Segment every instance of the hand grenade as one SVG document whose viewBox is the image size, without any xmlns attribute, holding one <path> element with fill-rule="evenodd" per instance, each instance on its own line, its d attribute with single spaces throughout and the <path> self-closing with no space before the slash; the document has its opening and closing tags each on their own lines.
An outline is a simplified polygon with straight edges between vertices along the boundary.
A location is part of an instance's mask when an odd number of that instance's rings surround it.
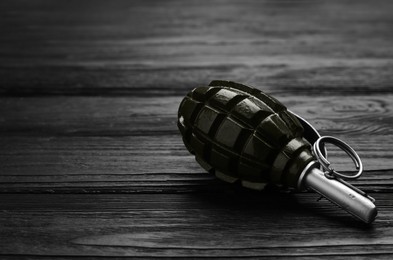
<svg viewBox="0 0 393 260">
<path fill-rule="evenodd" d="M 364 222 L 369 223 L 375 219 L 377 212 L 373 198 L 344 181 L 345 178 L 354 178 L 359 177 L 363 169 L 360 159 L 354 151 L 347 144 L 336 138 L 327 136 L 321 138 L 314 128 L 303 119 L 291 112 L 276 99 L 257 89 L 229 81 L 212 81 L 209 86 L 196 88 L 187 94 L 180 104 L 178 115 L 178 127 L 182 135 L 184 143 L 189 152 L 195 155 L 196 161 L 207 171 L 214 174 L 220 179 L 230 183 L 238 181 L 245 187 L 258 190 L 262 190 L 268 182 L 277 185 L 301 190 L 308 187 L 314 190 Z M 326 153 L 323 144 L 328 142 L 334 144 L 343 149 L 353 160 L 360 172 L 354 176 L 348 176 L 334 171 L 325 157 Z"/>
</svg>

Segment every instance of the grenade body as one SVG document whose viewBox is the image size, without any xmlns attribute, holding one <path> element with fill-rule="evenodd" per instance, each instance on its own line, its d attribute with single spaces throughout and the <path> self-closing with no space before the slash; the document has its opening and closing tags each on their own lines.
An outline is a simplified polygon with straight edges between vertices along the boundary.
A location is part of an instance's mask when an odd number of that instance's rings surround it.
<svg viewBox="0 0 393 260">
<path fill-rule="evenodd" d="M 259 190 L 264 188 L 266 183 L 272 183 L 287 187 L 298 188 L 298 182 L 303 169 L 315 159 L 310 150 L 310 143 L 303 138 L 303 128 L 298 119 L 277 100 L 259 90 L 237 83 L 226 81 L 212 81 L 209 86 L 194 88 L 181 102 L 178 113 L 178 126 L 183 138 L 185 145 L 190 152 L 195 155 L 197 161 L 201 166 L 221 179 L 228 182 L 233 182 L 240 180 L 243 186 Z"/>
</svg>

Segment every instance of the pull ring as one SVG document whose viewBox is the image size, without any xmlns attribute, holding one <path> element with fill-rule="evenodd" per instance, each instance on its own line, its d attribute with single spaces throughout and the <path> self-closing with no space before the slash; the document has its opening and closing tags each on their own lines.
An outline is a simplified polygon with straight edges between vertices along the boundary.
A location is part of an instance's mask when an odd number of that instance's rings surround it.
<svg viewBox="0 0 393 260">
<path fill-rule="evenodd" d="M 326 171 L 325 173 L 326 177 L 331 178 L 338 177 L 344 179 L 355 179 L 361 176 L 363 172 L 363 165 L 360 158 L 353 148 L 346 143 L 339 139 L 331 136 L 323 136 L 319 138 L 316 141 L 313 146 L 313 151 L 317 159 L 321 165 Z M 330 166 L 331 164 L 324 156 L 321 151 L 321 149 L 325 152 L 325 143 L 329 143 L 334 145 L 338 147 L 347 153 L 347 155 L 351 158 L 355 165 L 357 173 L 353 175 L 347 175 L 339 172 L 335 170 Z"/>
</svg>

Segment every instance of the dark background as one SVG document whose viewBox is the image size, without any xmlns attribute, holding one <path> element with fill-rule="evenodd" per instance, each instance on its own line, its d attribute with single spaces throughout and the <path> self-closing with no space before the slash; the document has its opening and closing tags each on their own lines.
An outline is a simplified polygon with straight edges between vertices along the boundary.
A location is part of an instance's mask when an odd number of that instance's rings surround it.
<svg viewBox="0 0 393 260">
<path fill-rule="evenodd" d="M 77 256 L 86 258 L 135 256 L 140 257 L 252 257 L 335 258 L 350 257 L 391 259 L 393 252 L 392 202 L 393 180 L 392 153 L 393 121 L 393 1 L 259 1 L 255 0 L 235 1 L 119 1 L 43 1 L 1 0 L 0 8 L 0 258 L 67 258 Z M 221 182 L 204 172 L 185 149 L 176 126 L 177 109 L 182 97 L 192 88 L 206 84 L 215 79 L 230 80 L 252 85 L 276 97 L 290 109 L 308 120 L 324 135 L 334 135 L 349 143 L 357 150 L 365 165 L 364 177 L 352 183 L 376 197 L 379 215 L 373 225 L 363 225 L 341 210 L 312 193 L 290 193 L 274 191 L 254 192 Z M 330 159 L 338 168 L 353 169 L 352 162 L 332 147 Z"/>
</svg>

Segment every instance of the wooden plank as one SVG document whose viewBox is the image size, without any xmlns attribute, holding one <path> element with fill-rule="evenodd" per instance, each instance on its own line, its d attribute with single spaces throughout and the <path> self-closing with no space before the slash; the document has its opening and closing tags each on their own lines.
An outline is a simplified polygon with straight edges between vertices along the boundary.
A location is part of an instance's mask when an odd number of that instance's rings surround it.
<svg viewBox="0 0 393 260">
<path fill-rule="evenodd" d="M 250 54 L 250 57 L 244 57 L 238 62 L 234 64 L 228 64 L 225 60 L 221 62 L 195 62 L 191 65 L 175 61 L 173 65 L 163 64 L 105 65 L 80 65 L 54 66 L 30 65 L 0 67 L 0 94 L 4 96 L 33 96 L 52 95 L 117 96 L 159 96 L 182 95 L 187 92 L 190 87 L 205 84 L 214 79 L 227 79 L 252 85 L 261 86 L 267 91 L 284 94 L 288 92 L 309 95 L 318 95 L 336 93 L 348 95 L 357 94 L 392 93 L 393 68 L 391 60 L 384 60 L 366 59 L 352 60 L 330 59 L 325 57 L 304 59 L 304 57 L 271 57 L 259 55 L 259 60 L 253 64 L 247 63 L 258 54 Z M 193 60 L 193 57 L 186 57 L 185 59 Z"/>
<path fill-rule="evenodd" d="M 1 53 L 11 64 L 63 64 L 92 63 L 100 61 L 120 63 L 131 59 L 158 62 L 159 58 L 175 59 L 192 55 L 199 61 L 198 57 L 195 53 L 218 55 L 236 50 L 235 58 L 254 53 L 294 55 L 330 55 L 335 58 L 351 57 L 386 58 L 385 54 L 391 54 L 390 42 L 391 2 L 387 0 L 383 1 L 378 5 L 364 1 L 355 5 L 348 2 L 338 1 L 314 4 L 309 1 L 294 5 L 282 2 L 277 4 L 261 3 L 257 1 L 246 1 L 242 3 L 235 1 L 201 3 L 194 1 L 185 8 L 181 1 L 173 1 L 152 6 L 151 2 L 131 3 L 123 0 L 110 3 L 99 1 L 80 3 L 76 1 L 56 5 L 40 2 L 20 4 L 5 0 L 2 4 L 2 22 L 1 28 L 8 36 L 2 43 L 3 47 Z M 249 16 L 238 16 L 239 12 L 245 12 Z M 381 49 L 370 48 L 373 43 Z M 28 44 L 20 40 L 28 40 Z M 209 60 L 215 60 L 213 55 Z"/>
<path fill-rule="evenodd" d="M 295 195 L 271 193 L 260 194 L 240 192 L 236 193 L 216 194 L 134 195 L 33 195 L 0 195 L 0 220 L 2 224 L 0 255 L 20 257 L 27 256 L 39 257 L 52 256 L 85 256 L 96 257 L 100 256 L 173 257 L 302 257 L 363 257 L 378 258 L 391 257 L 392 253 L 393 229 L 390 223 L 393 205 L 389 194 L 373 194 L 377 199 L 381 209 L 377 220 L 370 226 L 359 223 L 342 211 L 326 201 L 316 201 L 315 196 L 308 194 Z"/>
<path fill-rule="evenodd" d="M 194 159 L 185 149 L 176 126 L 177 107 L 182 97 L 149 98 L 135 97 L 38 97 L 34 98 L 0 98 L 0 103 L 4 112 L 1 117 L 0 159 L 1 165 L 0 192 L 185 192 L 205 190 L 225 189 L 209 175 L 203 174 L 203 170 L 196 164 Z M 348 142 L 356 149 L 363 160 L 367 172 L 362 178 L 354 183 L 363 189 L 370 191 L 391 190 L 392 184 L 392 168 L 390 162 L 392 158 L 392 112 L 391 95 L 359 96 L 355 97 L 343 96 L 313 97 L 298 95 L 277 95 L 279 99 L 294 111 L 306 118 L 324 134 L 334 135 Z M 332 152 L 329 156 L 336 169 L 353 169 L 352 161 L 336 149 L 329 148 Z"/>
<path fill-rule="evenodd" d="M 181 94 L 187 90 L 189 85 L 195 85 L 214 79 L 229 79 L 257 85 L 266 85 L 267 90 L 285 92 L 289 90 L 306 93 L 312 91 L 316 94 L 339 91 L 348 93 L 371 92 L 392 92 L 391 83 L 393 79 L 391 17 L 392 2 L 387 0 L 375 2 L 361 1 L 355 5 L 349 1 L 332 1 L 321 3 L 309 1 L 293 4 L 289 2 L 270 3 L 257 1 L 211 1 L 204 3 L 193 1 L 187 4 L 187 9 L 180 0 L 157 4 L 149 1 L 136 3 L 122 0 L 110 2 L 98 0 L 80 3 L 76 1 L 53 5 L 45 1 L 28 2 L 1 1 L 0 30 L 7 36 L 0 41 L 0 92 L 4 95 L 99 95 L 106 94 L 156 95 Z"/>
<path fill-rule="evenodd" d="M 162 192 L 187 192 L 231 190 L 235 187 L 217 180 L 212 176 L 204 171 L 195 161 L 194 157 L 187 152 L 179 135 L 162 136 L 96 137 L 6 137 L 0 138 L 0 159 L 1 163 L 0 192 L 75 192 L 82 193 L 105 192 L 122 192 L 126 193 L 149 192 L 155 193 Z M 361 179 L 351 182 L 366 191 L 391 191 L 393 186 L 392 176 L 393 171 L 390 165 L 390 150 L 381 150 L 374 151 L 375 147 L 369 147 L 370 143 L 357 143 L 358 152 L 362 155 L 366 170 Z M 354 169 L 351 160 L 345 156 L 339 157 L 333 155 L 329 157 L 336 169 Z M 381 139 L 381 143 L 386 142 L 385 138 Z M 390 148 L 385 144 L 384 149 Z"/>
<path fill-rule="evenodd" d="M 25 98 L 0 98 L 0 104 L 2 108 L 0 132 L 4 135 L 10 136 L 15 135 L 24 135 L 53 136 L 57 135 L 76 136 L 113 136 L 177 134 L 176 120 L 178 107 L 183 97 L 170 96 L 165 98 L 157 97 L 49 97 Z M 344 96 L 332 94 L 316 97 L 291 93 L 273 95 L 291 110 L 305 118 L 324 134 L 336 135 L 359 136 L 363 135 L 372 136 L 388 136 L 393 134 L 391 126 L 393 122 L 393 107 L 392 103 L 393 95 L 358 95 Z M 190 90 L 195 86 L 190 86 Z"/>
<path fill-rule="evenodd" d="M 46 137 L 40 138 L 22 137 L 8 137 L 2 139 L 1 162 L 0 191 L 5 192 L 124 192 L 128 193 L 143 192 L 180 192 L 215 189 L 221 189 L 214 177 L 204 173 L 185 149 L 179 136 L 139 136 L 137 137 Z"/>
</svg>

